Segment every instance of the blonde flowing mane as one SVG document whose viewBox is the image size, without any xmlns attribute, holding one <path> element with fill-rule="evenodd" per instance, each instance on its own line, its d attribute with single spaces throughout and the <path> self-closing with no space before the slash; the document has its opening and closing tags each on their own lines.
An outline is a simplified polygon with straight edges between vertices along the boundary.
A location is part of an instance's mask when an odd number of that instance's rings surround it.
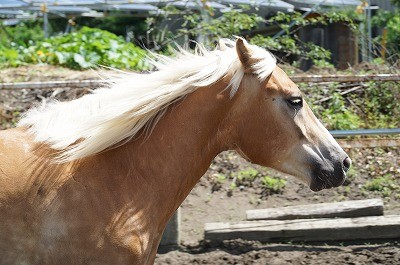
<svg viewBox="0 0 400 265">
<path fill-rule="evenodd" d="M 235 49 L 235 42 L 224 39 L 220 41 L 220 48 L 209 52 L 199 43 L 194 53 L 180 48 L 172 59 L 158 54 L 150 62 L 159 70 L 148 74 L 137 74 L 133 73 L 125 74 L 110 83 L 107 87 L 97 89 L 93 93 L 69 102 L 53 102 L 28 111 L 18 125 L 27 127 L 29 132 L 34 136 L 36 142 L 48 144 L 51 148 L 59 151 L 58 162 L 68 162 L 95 154 L 130 140 L 143 128 L 151 122 L 153 126 L 170 104 L 199 88 L 209 86 L 227 75 L 232 76 L 229 86 L 230 90 L 230 97 L 234 96 L 239 87 L 245 72 Z M 251 52 L 251 58 L 257 59 L 258 63 L 252 66 L 253 70 L 260 80 L 267 78 L 272 72 L 276 65 L 276 60 L 270 53 L 256 46 L 247 44 Z"/>
</svg>

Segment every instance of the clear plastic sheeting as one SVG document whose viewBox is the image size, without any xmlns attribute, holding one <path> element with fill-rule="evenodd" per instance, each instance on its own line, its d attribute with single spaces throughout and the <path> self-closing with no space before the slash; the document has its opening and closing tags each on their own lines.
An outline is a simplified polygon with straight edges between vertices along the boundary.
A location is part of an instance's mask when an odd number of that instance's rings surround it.
<svg viewBox="0 0 400 265">
<path fill-rule="evenodd" d="M 232 6 L 241 5 L 247 5 L 254 6 L 260 8 L 271 9 L 269 10 L 273 11 L 292 12 L 294 9 L 294 5 L 291 4 L 284 1 L 278 0 L 219 0 L 218 2 L 228 5 L 234 5 Z"/>
<path fill-rule="evenodd" d="M 89 13 L 94 13 L 103 12 L 104 10 L 125 12 L 145 14 L 152 14 L 160 12 L 162 7 L 170 5 L 180 8 L 185 8 L 195 10 L 200 10 L 206 7 L 222 11 L 232 7 L 237 7 L 243 5 L 249 5 L 262 11 L 261 13 L 281 11 L 284 12 L 292 12 L 295 10 L 310 10 L 316 7 L 321 8 L 333 8 L 354 7 L 359 5 L 362 1 L 354 0 L 311 0 L 307 1 L 293 0 L 218 0 L 212 1 L 194 0 L 0 0 L 0 11 L 5 11 L 0 14 L 0 18 L 21 18 L 25 15 L 30 14 L 36 14 L 40 16 L 45 12 L 50 14 L 54 12 L 58 14 L 62 13 L 67 15 L 82 16 Z M 24 14 L 12 12 L 10 11 L 20 11 Z"/>
<path fill-rule="evenodd" d="M 51 13 L 52 12 L 71 13 L 80 13 L 89 12 L 92 10 L 88 7 L 80 6 L 48 6 L 47 9 L 47 11 Z M 34 11 L 41 11 L 42 9 L 42 7 L 38 6 L 35 6 L 31 7 L 27 10 Z"/>
<path fill-rule="evenodd" d="M 294 5 L 296 9 L 304 10 L 312 8 L 317 6 L 320 8 L 351 8 L 355 9 L 356 7 L 362 3 L 362 1 L 354 0 L 310 0 L 306 1 L 298 0 L 285 0 L 285 1 Z"/>
<path fill-rule="evenodd" d="M 112 10 L 129 11 L 157 11 L 158 9 L 157 7 L 149 4 L 145 4 L 139 3 L 141 4 L 117 4 L 112 6 Z"/>
<path fill-rule="evenodd" d="M 19 8 L 24 6 L 28 6 L 30 4 L 25 3 L 24 1 L 18 0 L 1 0 L 0 3 L 0 9 L 5 8 Z"/>
</svg>

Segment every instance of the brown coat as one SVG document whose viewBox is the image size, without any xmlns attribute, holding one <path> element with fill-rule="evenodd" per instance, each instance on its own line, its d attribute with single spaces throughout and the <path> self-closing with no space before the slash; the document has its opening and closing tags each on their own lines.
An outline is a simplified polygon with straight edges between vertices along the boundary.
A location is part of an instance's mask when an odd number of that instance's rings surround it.
<svg viewBox="0 0 400 265">
<path fill-rule="evenodd" d="M 236 150 L 250 161 L 291 174 L 304 180 L 315 190 L 340 185 L 345 177 L 343 162 L 347 156 L 318 121 L 305 103 L 297 109 L 298 99 L 303 100 L 296 86 L 278 66 L 269 78 L 261 83 L 250 71 L 244 78 L 236 95 L 231 99 L 225 88 L 230 80 L 228 76 L 211 86 L 198 89 L 170 107 L 149 136 L 143 134 L 121 146 L 96 155 L 69 163 L 57 164 L 51 161 L 51 150 L 43 146 L 39 148 L 23 127 L 0 132 L 0 264 L 152 264 L 166 223 L 207 169 L 215 156 L 222 151 L 231 149 Z M 245 68 L 250 62 L 246 58 L 246 46 L 237 41 L 239 57 Z"/>
</svg>

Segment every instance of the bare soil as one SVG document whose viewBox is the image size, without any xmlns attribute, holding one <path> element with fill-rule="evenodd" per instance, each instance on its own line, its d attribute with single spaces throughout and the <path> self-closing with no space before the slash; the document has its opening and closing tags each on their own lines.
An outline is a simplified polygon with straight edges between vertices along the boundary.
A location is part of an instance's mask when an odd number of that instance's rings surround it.
<svg viewBox="0 0 400 265">
<path fill-rule="evenodd" d="M 336 245 L 319 245 L 287 244 L 273 244 L 263 245 L 257 242 L 245 242 L 238 240 L 228 242 L 218 247 L 213 247 L 203 246 L 199 249 L 187 249 L 172 251 L 167 254 L 159 255 L 155 264 L 208 264 L 223 265 L 230 264 L 245 265 L 249 264 L 266 265 L 289 265 L 293 264 L 312 265 L 328 264 L 333 265 L 364 265 L 381 264 L 394 265 L 400 263 L 400 253 L 399 244 L 395 242 L 390 243 L 360 244 L 354 244 L 346 246 Z"/>
<path fill-rule="evenodd" d="M 306 186 L 292 177 L 247 162 L 234 152 L 225 152 L 216 157 L 206 174 L 202 178 L 181 206 L 181 245 L 179 249 L 157 255 L 155 264 L 312 264 L 400 264 L 400 245 L 396 240 L 359 242 L 329 242 L 309 243 L 289 242 L 278 244 L 265 244 L 240 240 L 228 241 L 217 244 L 203 240 L 204 222 L 233 222 L 245 220 L 245 210 L 252 209 L 371 198 L 383 198 L 385 205 L 385 214 L 400 214 L 400 148 L 348 149 L 349 154 L 353 161 L 353 168 L 349 177 L 344 186 L 314 193 Z M 20 114 L 31 106 L 50 99 L 64 100 L 81 96 L 89 91 L 64 89 L 55 91 L 34 91 L 30 90 L 12 91 L 0 91 L 0 130 L 14 126 Z M 93 71 L 80 72 L 53 66 L 30 66 L 11 69 L 0 70 L 0 82 L 15 82 L 57 80 L 88 79 L 97 78 L 98 74 Z M 261 180 L 267 176 L 286 180 L 284 187 L 274 191 Z M 250 170 L 256 170 L 256 176 L 238 179 L 238 173 Z M 376 188 L 370 185 L 372 180 L 383 179 Z"/>
<path fill-rule="evenodd" d="M 354 172 L 342 187 L 317 192 L 313 192 L 306 186 L 292 177 L 281 174 L 275 171 L 250 164 L 234 152 L 225 152 L 216 157 L 210 168 L 181 206 L 181 237 L 182 245 L 181 249 L 158 255 L 155 264 L 336 264 L 400 264 L 400 244 L 395 240 L 390 240 L 375 242 L 319 242 L 314 244 L 298 242 L 288 242 L 280 244 L 263 244 L 259 242 L 246 242 L 241 240 L 227 241 L 220 243 L 207 242 L 203 240 L 204 222 L 235 222 L 245 220 L 245 210 L 252 209 L 351 200 L 373 198 L 383 198 L 385 205 L 385 214 L 400 214 L 400 168 L 400 150 L 396 148 L 378 149 L 347 150 L 353 160 Z M 396 181 L 390 193 L 384 195 L 379 191 L 370 191 L 365 188 L 365 184 L 372 179 L 386 174 L 390 175 Z M 232 190 L 231 184 L 236 173 L 249 168 L 256 168 L 261 175 L 250 183 Z M 266 195 L 267 188 L 260 183 L 262 176 L 273 176 L 287 180 L 286 185 L 281 192 Z M 217 177 L 221 173 L 231 176 L 221 184 Z"/>
</svg>

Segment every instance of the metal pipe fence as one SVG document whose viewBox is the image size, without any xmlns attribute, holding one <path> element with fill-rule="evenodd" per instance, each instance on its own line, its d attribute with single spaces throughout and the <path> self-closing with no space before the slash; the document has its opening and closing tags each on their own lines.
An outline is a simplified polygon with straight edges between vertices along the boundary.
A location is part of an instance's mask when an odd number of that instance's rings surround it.
<svg viewBox="0 0 400 265">
<path fill-rule="evenodd" d="M 400 134 L 400 128 L 395 128 L 391 129 L 368 129 L 348 130 L 333 130 L 329 132 L 335 137 L 338 138 L 353 136 L 367 136 L 386 135 L 391 135 Z"/>
</svg>

